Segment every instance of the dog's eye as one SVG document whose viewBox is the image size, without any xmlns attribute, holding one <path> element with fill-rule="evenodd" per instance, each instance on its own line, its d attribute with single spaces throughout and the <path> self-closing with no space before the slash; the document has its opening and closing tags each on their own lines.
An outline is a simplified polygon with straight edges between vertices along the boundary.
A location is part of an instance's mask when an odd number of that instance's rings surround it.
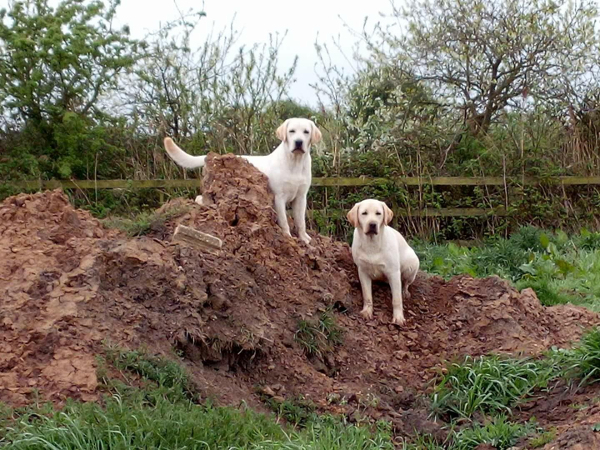
<svg viewBox="0 0 600 450">
<path fill-rule="evenodd" d="M 376 215 L 380 216 L 382 213 L 381 212 L 377 212 Z"/>
<path fill-rule="evenodd" d="M 363 213 L 362 211 L 362 215 L 367 215 L 367 213 L 365 210 Z"/>
<path fill-rule="evenodd" d="M 304 134 L 309 134 L 309 131 L 308 130 L 304 130 Z"/>
<path fill-rule="evenodd" d="M 289 132 L 293 134 L 294 132 L 295 134 L 295 130 L 290 130 Z"/>
</svg>

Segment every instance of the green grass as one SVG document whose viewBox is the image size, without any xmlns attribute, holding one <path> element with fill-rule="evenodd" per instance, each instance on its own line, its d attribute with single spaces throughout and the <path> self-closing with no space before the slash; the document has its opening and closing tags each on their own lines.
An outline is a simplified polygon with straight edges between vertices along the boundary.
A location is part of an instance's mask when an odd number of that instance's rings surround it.
<svg viewBox="0 0 600 450">
<path fill-rule="evenodd" d="M 318 318 L 313 320 L 307 320 L 303 319 L 298 322 L 298 327 L 294 337 L 295 341 L 301 346 L 307 355 L 322 357 L 324 353 L 332 351 L 335 345 L 340 344 L 343 338 L 341 329 L 336 323 L 334 318 L 328 310 L 320 314 Z"/>
<path fill-rule="evenodd" d="M 198 395 L 191 395 L 189 378 L 184 369 L 173 362 L 139 352 L 122 351 L 112 348 L 107 351 L 105 361 L 124 371 L 134 373 L 145 383 L 143 388 L 135 388 L 114 380 L 105 380 L 108 393 L 100 404 L 69 401 L 60 412 L 48 405 L 34 405 L 23 409 L 0 408 L 0 445 L 12 449 L 187 449 L 191 448 L 264 449 L 393 449 L 390 426 L 386 422 L 367 426 L 358 426 L 347 423 L 341 418 L 312 415 L 301 428 L 283 427 L 273 416 L 256 413 L 246 408 L 216 407 L 210 403 L 198 404 L 191 399 Z"/>
<path fill-rule="evenodd" d="M 456 430 L 449 434 L 447 442 L 440 443 L 436 442 L 434 438 L 428 435 L 419 435 L 412 442 L 403 444 L 403 450 L 471 450 L 475 449 L 482 444 L 489 444 L 498 450 L 505 450 L 514 446 L 521 438 L 530 434 L 537 430 L 533 422 L 522 424 L 511 422 L 506 416 L 501 415 L 493 417 L 484 424 L 474 423 L 469 426 Z M 546 435 L 538 435 L 546 437 Z"/>
<path fill-rule="evenodd" d="M 171 393 L 192 400 L 198 399 L 196 393 L 195 395 L 193 384 L 184 368 L 176 362 L 140 351 L 123 351 L 118 348 L 111 345 L 105 345 L 106 360 L 119 370 L 128 371 L 139 375 L 144 379 L 155 382 L 158 388 L 162 388 L 166 389 Z"/>
<path fill-rule="evenodd" d="M 600 328 L 596 328 L 583 335 L 579 344 L 571 350 L 554 350 L 554 357 L 560 364 L 562 368 L 563 374 L 566 378 L 580 380 L 580 384 L 600 382 Z"/>
<path fill-rule="evenodd" d="M 480 246 L 468 248 L 458 246 L 452 243 L 437 245 L 416 242 L 415 248 L 421 260 L 421 266 L 424 271 L 449 278 L 455 275 L 468 274 L 478 278 L 497 275 L 512 282 L 519 289 L 530 287 L 534 290 L 543 304 L 548 306 L 558 304 L 570 303 L 585 306 L 600 313 L 600 233 L 592 233 L 584 229 L 578 235 L 568 236 L 562 232 L 551 232 L 532 227 L 523 227 L 507 239 L 493 238 L 488 239 Z"/>
<path fill-rule="evenodd" d="M 553 441 L 556 437 L 556 428 L 550 428 L 549 430 L 540 432 L 530 438 L 527 443 L 530 448 L 540 448 Z"/>
<path fill-rule="evenodd" d="M 511 422 L 504 416 L 498 416 L 493 418 L 490 422 L 484 425 L 476 424 L 472 427 L 463 429 L 459 431 L 454 435 L 452 444 L 448 448 L 452 450 L 472 450 L 481 444 L 490 444 L 498 450 L 505 450 L 514 446 L 520 438 L 530 433 L 535 429 L 532 423 L 520 424 Z"/>
<path fill-rule="evenodd" d="M 519 359 L 493 355 L 474 358 L 468 356 L 461 362 L 449 364 L 438 379 L 432 395 L 431 409 L 433 415 L 448 417 L 451 421 L 455 418 L 472 418 L 475 413 L 492 414 L 511 414 L 513 408 L 530 399 L 534 395 L 551 387 L 551 383 L 559 378 L 571 383 L 588 384 L 600 381 L 600 328 L 596 327 L 585 333 L 578 345 L 571 349 L 551 349 L 540 359 L 523 358 Z"/>
<path fill-rule="evenodd" d="M 306 400 L 302 397 L 298 397 L 293 399 L 286 399 L 283 401 L 278 401 L 272 398 L 263 397 L 263 401 L 271 408 L 278 418 L 282 418 L 289 424 L 296 426 L 304 427 L 317 419 L 316 409 L 314 405 Z"/>
<path fill-rule="evenodd" d="M 467 423 L 471 425 L 451 432 L 448 442 L 441 446 L 428 436 L 419 436 L 414 443 L 405 445 L 406 450 L 446 448 L 452 450 L 472 450 L 482 443 L 488 443 L 499 449 L 511 448 L 522 436 L 532 435 L 528 443 L 531 448 L 539 448 L 555 438 L 555 430 L 543 430 L 535 427 L 533 423 L 521 424 L 510 422 L 508 419 L 516 408 L 552 387 L 559 379 L 571 384 L 585 385 L 600 381 L 600 326 L 586 332 L 576 346 L 571 349 L 551 349 L 539 359 L 525 358 L 519 359 L 503 356 L 491 355 L 475 358 L 467 357 L 461 362 L 448 364 L 436 381 L 431 398 L 431 414 L 444 419 L 452 426 Z M 475 418 L 486 417 L 485 424 L 476 423 Z"/>
<path fill-rule="evenodd" d="M 150 212 L 143 211 L 130 217 L 112 217 L 103 219 L 103 223 L 110 228 L 115 228 L 124 232 L 131 237 L 141 236 L 149 233 L 155 228 L 163 226 L 167 221 L 184 213 L 189 209 L 185 207 L 175 207 L 162 213 Z"/>
<path fill-rule="evenodd" d="M 524 359 L 516 359 L 493 355 L 477 358 L 466 357 L 464 361 L 448 365 L 446 371 L 435 388 L 432 399 L 432 410 L 437 416 L 462 417 L 470 418 L 476 411 L 488 414 L 511 413 L 511 408 L 529 397 L 534 391 L 546 388 L 550 381 L 558 377 L 559 373 L 552 361 L 540 361 Z"/>
<path fill-rule="evenodd" d="M 0 407 L 0 445 L 13 449 L 103 449 L 156 448 L 173 449 L 196 448 L 280 449 L 394 449 L 391 426 L 387 421 L 360 425 L 351 424 L 343 417 L 319 416 L 310 405 L 287 400 L 276 409 L 277 416 L 259 414 L 246 408 L 216 407 L 209 402 L 199 403 L 188 373 L 178 363 L 138 351 L 123 351 L 109 346 L 102 361 L 127 374 L 135 374 L 142 387 L 138 388 L 107 378 L 107 367 L 101 367 L 107 393 L 100 404 L 69 401 L 61 411 L 46 405 L 36 405 L 19 409 Z M 541 360 L 510 359 L 493 356 L 466 360 L 464 364 L 452 364 L 434 391 L 434 408 L 455 417 L 470 418 L 478 411 L 488 418 L 482 424 L 465 422 L 451 432 L 446 443 L 437 443 L 429 436 L 417 436 L 413 443 L 403 445 L 405 449 L 472 449 L 482 443 L 489 443 L 500 449 L 510 448 L 520 437 L 536 432 L 530 441 L 540 444 L 552 439 L 552 433 L 537 429 L 531 423 L 521 424 L 510 422 L 506 417 L 515 406 L 558 376 L 569 377 L 588 383 L 600 380 L 600 329 L 594 329 L 583 337 L 580 344 L 571 350 L 552 350 Z M 278 418 L 284 419 L 295 426 L 283 426 Z M 451 421 L 450 426 L 460 423 Z"/>
</svg>

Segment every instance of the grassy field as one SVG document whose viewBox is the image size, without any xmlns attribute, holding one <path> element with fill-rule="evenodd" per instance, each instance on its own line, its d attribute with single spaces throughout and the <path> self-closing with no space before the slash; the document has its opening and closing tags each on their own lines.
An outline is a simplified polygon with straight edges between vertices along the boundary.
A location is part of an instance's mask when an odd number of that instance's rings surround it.
<svg viewBox="0 0 600 450">
<path fill-rule="evenodd" d="M 507 239 L 489 239 L 474 247 L 461 247 L 451 243 L 440 245 L 435 245 L 419 242 L 414 244 L 421 261 L 421 270 L 447 278 L 461 274 L 469 274 L 475 277 L 486 277 L 494 274 L 509 280 L 519 289 L 530 287 L 534 289 L 543 305 L 547 306 L 571 302 L 600 312 L 600 234 L 583 230 L 577 235 L 569 236 L 562 232 L 551 232 L 532 227 L 524 227 Z"/>
</svg>

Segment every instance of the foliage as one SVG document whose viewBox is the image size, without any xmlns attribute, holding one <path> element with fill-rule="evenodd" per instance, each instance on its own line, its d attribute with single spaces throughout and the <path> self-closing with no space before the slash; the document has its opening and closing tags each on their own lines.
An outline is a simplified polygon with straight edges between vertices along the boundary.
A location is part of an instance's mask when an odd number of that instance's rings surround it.
<svg viewBox="0 0 600 450">
<path fill-rule="evenodd" d="M 464 361 L 449 365 L 446 372 L 437 385 L 433 397 L 432 408 L 436 415 L 447 414 L 454 416 L 470 417 L 477 411 L 485 413 L 511 413 L 510 408 L 527 398 L 536 390 L 547 388 L 550 381 L 558 376 L 555 367 L 551 364 L 543 364 L 537 361 L 518 360 L 496 356 L 488 356 L 477 358 L 466 357 Z"/>
<path fill-rule="evenodd" d="M 86 2 L 71 0 L 62 1 L 56 8 L 52 8 L 47 0 L 17 0 L 9 8 L 0 10 L 0 107 L 5 120 L 3 130 L 11 149 L 9 155 L 18 161 L 3 169 L 15 168 L 35 176 L 42 174 L 67 178 L 71 176 L 93 177 L 100 163 L 109 175 L 116 176 L 118 166 L 109 166 L 107 161 L 123 153 L 111 144 L 107 130 L 103 125 L 109 119 L 101 103 L 102 96 L 118 88 L 121 74 L 131 70 L 142 47 L 140 42 L 130 39 L 128 27 L 118 30 L 111 26 L 119 1 L 110 2 L 107 6 L 101 1 Z M 31 168 L 17 164 L 24 155 Z"/>
<path fill-rule="evenodd" d="M 465 428 L 456 433 L 453 439 L 453 443 L 449 448 L 453 450 L 471 450 L 476 448 L 481 444 L 488 444 L 499 450 L 505 450 L 514 447 L 519 438 L 528 434 L 534 429 L 530 423 L 524 425 L 516 423 L 512 423 L 507 420 L 505 416 L 497 416 L 484 425 L 476 424 L 471 428 Z"/>
<path fill-rule="evenodd" d="M 504 356 L 490 355 L 474 358 L 467 356 L 461 361 L 449 364 L 441 372 L 433 391 L 431 407 L 433 415 L 454 418 L 470 418 L 479 413 L 496 415 L 501 414 L 512 414 L 512 409 L 529 400 L 535 395 L 552 387 L 552 383 L 560 378 L 569 382 L 578 381 L 580 385 L 594 383 L 600 380 L 600 328 L 595 327 L 586 331 L 578 344 L 571 349 L 551 349 L 540 359 L 525 358 L 517 359 Z"/>
<path fill-rule="evenodd" d="M 406 24 L 406 31 L 377 27 L 380 40 L 390 48 L 389 53 L 381 53 L 382 46 L 373 44 L 372 50 L 377 61 L 399 61 L 415 70 L 418 79 L 431 86 L 437 96 L 455 104 L 456 108 L 464 112 L 467 124 L 472 135 L 487 132 L 493 119 L 508 106 L 521 106 L 522 100 L 531 95 L 534 101 L 541 99 L 561 99 L 577 88 L 576 84 L 597 69 L 596 49 L 598 44 L 594 29 L 594 22 L 598 15 L 597 6 L 589 1 L 567 2 L 509 0 L 491 3 L 483 0 L 447 1 L 414 0 L 401 7 L 394 5 L 393 16 Z"/>
<path fill-rule="evenodd" d="M 600 381 L 600 328 L 595 328 L 584 335 L 579 344 L 572 351 L 557 351 L 556 355 L 559 359 L 564 367 L 565 376 L 576 379 L 580 379 L 582 384 L 587 383 L 592 383 Z"/>
<path fill-rule="evenodd" d="M 595 187 L 523 186 L 514 181 L 524 176 L 595 175 L 600 161 L 598 101 L 596 36 L 590 27 L 597 7 L 583 0 L 571 4 L 509 0 L 491 4 L 481 0 L 413 1 L 405 8 L 391 8 L 392 26 L 376 25 L 374 34 L 367 26 L 356 55 L 356 72 L 349 75 L 333 64 L 333 49 L 326 43 L 317 43 L 319 82 L 314 86 L 321 101 L 318 111 L 289 98 L 287 93 L 294 80 L 296 63 L 280 68 L 280 49 L 285 36 L 273 35 L 267 43 L 239 45 L 240 35 L 233 24 L 228 28 L 211 30 L 201 46 L 193 46 L 195 34 L 205 25 L 204 12 L 192 9 L 139 41 L 130 38 L 128 29 L 110 27 L 117 14 L 119 1 L 62 0 L 53 8 L 47 0 L 19 0 L 10 3 L 0 16 L 0 104 L 3 120 L 0 124 L 0 179 L 9 181 L 0 187 L 2 197 L 15 192 L 9 180 L 45 178 L 99 179 L 108 178 L 153 179 L 199 175 L 181 169 L 165 155 L 161 138 L 171 134 L 189 153 L 224 152 L 267 154 L 277 143 L 273 130 L 289 116 L 308 116 L 323 130 L 323 142 L 313 149 L 313 176 L 385 177 L 414 176 L 498 176 L 513 180 L 505 186 L 447 187 L 385 185 L 360 188 L 312 188 L 310 208 L 317 210 L 314 226 L 323 233 L 347 239 L 351 233 L 343 214 L 357 198 L 375 197 L 409 211 L 451 207 L 507 208 L 509 218 L 396 218 L 394 224 L 409 234 L 444 239 L 500 234 L 529 223 L 551 227 L 594 224 L 594 209 L 600 206 L 600 191 Z M 73 193 L 74 200 L 101 217 L 119 212 L 131 214 L 158 207 L 164 194 L 146 191 Z M 536 280 L 541 287 L 550 280 Z"/>
<path fill-rule="evenodd" d="M 150 213 L 142 212 L 134 217 L 131 218 L 117 217 L 108 218 L 103 221 L 106 226 L 119 229 L 131 237 L 144 235 L 152 231 L 161 227 L 169 220 L 185 213 L 187 209 L 183 207 L 173 208 L 161 213 Z"/>
<path fill-rule="evenodd" d="M 570 303 L 584 305 L 594 310 L 600 309 L 600 292 L 598 288 L 600 269 L 600 248 L 598 244 L 598 233 L 593 233 L 583 229 L 580 234 L 569 237 L 563 232 L 553 233 L 532 227 L 523 227 L 507 239 L 497 238 L 489 238 L 479 245 L 472 247 L 462 247 L 452 243 L 437 245 L 419 243 L 415 245 L 423 270 L 448 277 L 460 274 L 467 274 L 477 277 L 496 275 L 512 281 L 520 289 L 530 287 L 535 291 L 542 304 L 550 306 L 555 304 Z"/>
<path fill-rule="evenodd" d="M 307 355 L 314 356 L 323 357 L 323 354 L 332 351 L 333 347 L 342 342 L 342 330 L 336 323 L 334 318 L 329 311 L 320 314 L 316 320 L 307 320 L 303 319 L 298 322 L 298 328 L 294 336 L 294 340 L 303 348 Z"/>
</svg>

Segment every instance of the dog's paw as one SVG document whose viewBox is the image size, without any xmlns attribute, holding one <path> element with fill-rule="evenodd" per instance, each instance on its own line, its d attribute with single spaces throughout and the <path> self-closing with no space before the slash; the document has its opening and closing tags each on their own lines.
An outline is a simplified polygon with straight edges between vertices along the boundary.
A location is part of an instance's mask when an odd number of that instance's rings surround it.
<svg viewBox="0 0 600 450">
<path fill-rule="evenodd" d="M 400 326 L 403 326 L 406 322 L 405 318 L 404 317 L 402 313 L 401 315 L 395 316 L 393 317 L 392 324 Z"/>
<path fill-rule="evenodd" d="M 309 244 L 311 240 L 310 236 L 308 234 L 304 233 L 299 236 L 300 240 L 302 240 L 304 243 Z"/>
<path fill-rule="evenodd" d="M 360 313 L 362 317 L 368 320 L 372 319 L 373 317 L 373 309 L 371 308 L 363 308 Z"/>
</svg>

